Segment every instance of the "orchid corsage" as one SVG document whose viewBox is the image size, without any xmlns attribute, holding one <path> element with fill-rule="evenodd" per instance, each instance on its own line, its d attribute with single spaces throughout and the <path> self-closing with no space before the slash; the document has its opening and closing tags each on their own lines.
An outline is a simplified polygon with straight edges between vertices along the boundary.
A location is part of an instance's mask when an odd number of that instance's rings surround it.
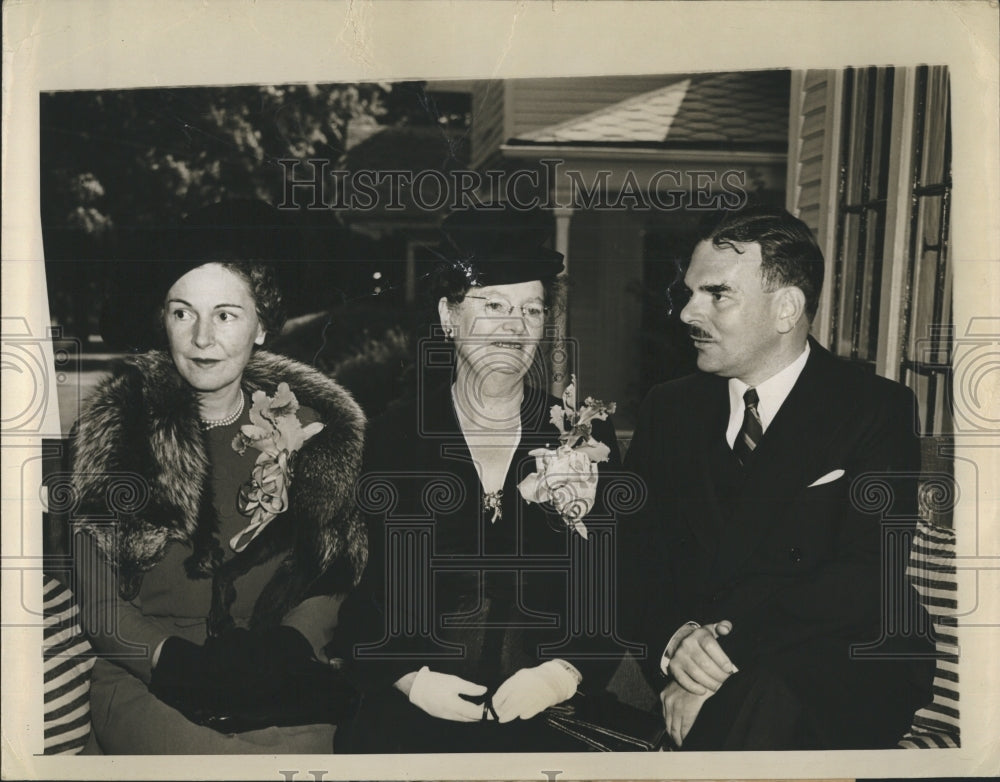
<svg viewBox="0 0 1000 782">
<path fill-rule="evenodd" d="M 587 397 L 580 409 L 576 407 L 575 376 L 571 375 L 571 381 L 563 393 L 563 406 L 555 405 L 550 409 L 551 421 L 560 432 L 560 444 L 556 449 L 538 448 L 528 453 L 536 458 L 536 471 L 525 478 L 518 487 L 523 498 L 528 502 L 551 503 L 566 524 L 586 539 L 589 533 L 582 520 L 592 508 L 595 500 L 598 480 L 597 463 L 609 460 L 610 448 L 592 437 L 592 420 L 604 420 L 615 411 L 617 405 Z"/>
<path fill-rule="evenodd" d="M 240 489 L 237 506 L 243 515 L 250 517 L 250 524 L 230 539 L 230 548 L 239 553 L 261 533 L 274 518 L 288 508 L 288 490 L 293 472 L 293 456 L 307 440 L 324 428 L 324 423 L 314 422 L 303 427 L 296 414 L 300 405 L 287 383 L 281 382 L 278 386 L 273 398 L 261 390 L 253 392 L 249 424 L 243 426 L 232 442 L 233 449 L 242 455 L 249 445 L 260 451 L 250 478 Z"/>
</svg>

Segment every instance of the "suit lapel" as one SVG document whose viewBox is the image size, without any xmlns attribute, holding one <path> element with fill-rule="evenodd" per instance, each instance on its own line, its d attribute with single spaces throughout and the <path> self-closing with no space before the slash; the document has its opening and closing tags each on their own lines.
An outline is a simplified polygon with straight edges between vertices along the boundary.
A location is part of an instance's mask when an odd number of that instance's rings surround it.
<svg viewBox="0 0 1000 782">
<path fill-rule="evenodd" d="M 827 370 L 832 357 L 814 341 L 807 364 L 761 440 L 745 470 L 745 484 L 734 505 L 731 527 L 725 536 L 717 564 L 720 573 L 729 572 L 747 559 L 766 538 L 768 532 L 786 515 L 788 502 L 799 494 L 817 474 L 817 462 L 838 425 L 835 416 L 824 413 L 837 408 L 836 389 L 830 381 Z"/>
<path fill-rule="evenodd" d="M 686 440 L 690 447 L 686 448 L 681 440 L 676 446 L 680 459 L 677 472 L 680 478 L 678 492 L 686 506 L 682 514 L 694 535 L 712 557 L 717 550 L 726 524 L 734 482 L 739 480 L 737 473 L 738 466 L 725 438 L 729 415 L 728 385 L 724 379 L 706 376 L 706 385 L 703 393 L 690 400 L 690 409 L 678 413 L 685 418 L 689 428 Z"/>
</svg>

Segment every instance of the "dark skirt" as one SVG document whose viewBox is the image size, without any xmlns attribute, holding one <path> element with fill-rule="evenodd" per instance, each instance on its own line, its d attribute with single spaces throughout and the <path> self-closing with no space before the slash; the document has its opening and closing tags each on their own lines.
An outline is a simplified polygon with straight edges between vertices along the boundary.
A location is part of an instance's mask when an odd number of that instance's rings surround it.
<svg viewBox="0 0 1000 782">
<path fill-rule="evenodd" d="M 234 734 L 227 734 L 191 722 L 186 717 L 151 694 L 143 683 L 116 664 L 99 658 L 94 665 L 90 696 L 94 743 L 88 748 L 88 753 L 144 755 L 179 754 L 203 755 L 226 754 L 320 754 L 328 752 L 335 735 L 335 726 L 325 724 L 288 727 L 274 727 Z"/>
</svg>

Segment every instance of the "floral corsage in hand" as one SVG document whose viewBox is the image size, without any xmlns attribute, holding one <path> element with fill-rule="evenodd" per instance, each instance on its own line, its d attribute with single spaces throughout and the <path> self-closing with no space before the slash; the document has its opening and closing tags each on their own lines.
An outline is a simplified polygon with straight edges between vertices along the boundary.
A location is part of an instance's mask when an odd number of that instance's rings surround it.
<svg viewBox="0 0 1000 782">
<path fill-rule="evenodd" d="M 230 547 L 240 553 L 255 539 L 274 518 L 288 508 L 288 491 L 293 471 L 293 456 L 307 440 L 325 427 L 321 422 L 314 422 L 303 427 L 296 415 L 300 405 L 287 383 L 281 382 L 272 398 L 260 390 L 253 392 L 250 414 L 251 424 L 242 426 L 231 446 L 242 455 L 249 445 L 260 451 L 250 478 L 240 489 L 238 503 L 239 511 L 251 519 L 250 524 L 230 540 Z"/>
<path fill-rule="evenodd" d="M 517 487 L 526 501 L 538 503 L 550 502 L 565 522 L 585 539 L 589 533 L 582 520 L 593 507 L 598 480 L 597 463 L 609 460 L 610 448 L 592 437 L 592 420 L 604 420 L 615 411 L 616 405 L 587 397 L 579 411 L 576 406 L 575 376 L 571 375 L 571 382 L 563 394 L 563 406 L 555 405 L 551 408 L 551 421 L 560 431 L 560 445 L 557 449 L 543 448 L 534 449 L 529 453 L 536 458 L 536 471 L 525 478 Z"/>
</svg>

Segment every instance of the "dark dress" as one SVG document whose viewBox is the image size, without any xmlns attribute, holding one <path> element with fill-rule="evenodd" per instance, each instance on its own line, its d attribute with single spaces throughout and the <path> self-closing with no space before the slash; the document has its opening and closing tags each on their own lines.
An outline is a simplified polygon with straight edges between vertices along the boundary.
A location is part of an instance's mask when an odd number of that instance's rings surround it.
<svg viewBox="0 0 1000 782">
<path fill-rule="evenodd" d="M 614 634 L 613 602 L 607 597 L 614 572 L 595 563 L 612 564 L 613 524 L 605 499 L 621 475 L 615 434 L 610 422 L 595 422 L 594 436 L 611 448 L 610 462 L 600 464 L 597 503 L 585 520 L 590 534 L 586 540 L 568 528 L 552 508 L 523 501 L 516 485 L 536 468 L 532 448 L 558 445 L 558 431 L 550 422 L 550 408 L 561 401 L 527 386 L 521 412 L 522 434 L 503 487 L 502 517 L 496 521 L 484 503 L 477 471 L 455 416 L 449 384 L 396 407 L 370 425 L 358 495 L 369 526 L 370 557 L 362 584 L 341 609 L 338 644 L 365 688 L 365 700 L 357 719 L 337 731 L 336 752 L 568 751 L 582 747 L 546 729 L 540 716 L 528 721 L 461 723 L 430 717 L 392 686 L 401 676 L 425 666 L 488 687 L 490 694 L 517 670 L 561 657 L 583 672 L 582 689 L 601 690 L 626 648 Z"/>
<path fill-rule="evenodd" d="M 281 728 L 273 727 L 229 735 L 193 723 L 148 691 L 151 655 L 161 640 L 173 634 L 199 644 L 206 640 L 206 621 L 212 601 L 212 578 L 190 579 L 184 564 L 192 549 L 187 543 L 169 542 L 163 559 L 144 575 L 138 596 L 130 602 L 119 598 L 111 569 L 105 563 L 98 569 L 78 569 L 88 577 L 81 590 L 87 597 L 86 606 L 101 613 L 103 627 L 115 626 L 118 634 L 100 636 L 100 657 L 92 670 L 91 697 L 94 733 L 103 751 L 116 754 L 314 753 L 327 751 L 335 729 L 330 725 L 312 725 Z M 215 508 L 219 521 L 218 537 L 227 558 L 234 556 L 228 541 L 250 522 L 237 508 L 238 489 L 249 477 L 259 452 L 251 446 L 240 456 L 231 445 L 241 426 L 249 422 L 250 397 L 246 396 L 244 413 L 235 423 L 209 430 L 206 435 Z M 236 596 L 230 612 L 237 626 L 247 627 L 259 594 L 281 563 L 282 555 L 278 554 L 234 580 Z M 103 560 L 87 537 L 82 535 L 80 556 L 94 562 Z M 297 414 L 303 426 L 318 419 L 314 410 L 301 406 Z M 282 524 L 281 515 L 270 523 Z"/>
</svg>

